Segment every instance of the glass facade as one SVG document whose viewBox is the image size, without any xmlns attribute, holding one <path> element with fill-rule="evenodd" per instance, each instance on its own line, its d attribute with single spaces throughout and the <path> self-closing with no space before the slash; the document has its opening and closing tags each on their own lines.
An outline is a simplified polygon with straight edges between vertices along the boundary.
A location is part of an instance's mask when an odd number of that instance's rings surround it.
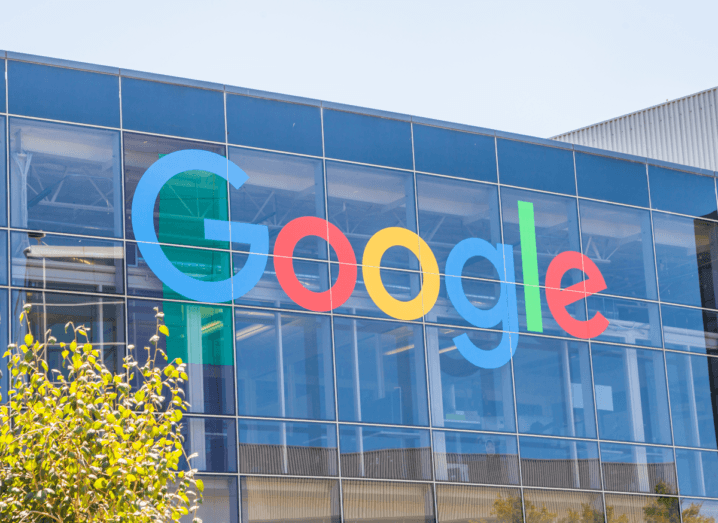
<svg viewBox="0 0 718 523">
<path fill-rule="evenodd" d="M 85 70 L 78 64 L 53 65 L 8 57 L 0 92 L 0 341 L 9 343 L 24 333 L 17 319 L 24 303 L 32 303 L 33 335 L 49 330 L 62 342 L 65 322 L 85 323 L 107 366 L 117 370 L 128 344 L 144 346 L 154 329 L 154 306 L 162 310 L 171 335 L 161 349 L 190 363 L 185 392 L 191 407 L 184 424 L 185 445 L 207 486 L 200 515 L 208 523 L 380 522 L 607 523 L 714 523 L 718 513 L 718 284 L 718 206 L 715 179 L 682 166 L 650 166 L 644 160 L 490 131 L 194 82 Z M 144 237 L 133 209 L 150 169 L 182 151 L 200 151 L 225 166 L 220 172 L 191 167 L 168 178 L 145 213 L 156 239 Z M 197 289 L 216 288 L 218 299 L 185 292 L 157 270 L 157 255 Z M 266 232 L 266 248 L 234 231 Z M 242 184 L 228 174 L 236 165 L 247 177 Z M 228 222 L 234 228 L 210 234 L 210 226 Z M 254 270 L 256 283 L 241 287 Z"/>
</svg>

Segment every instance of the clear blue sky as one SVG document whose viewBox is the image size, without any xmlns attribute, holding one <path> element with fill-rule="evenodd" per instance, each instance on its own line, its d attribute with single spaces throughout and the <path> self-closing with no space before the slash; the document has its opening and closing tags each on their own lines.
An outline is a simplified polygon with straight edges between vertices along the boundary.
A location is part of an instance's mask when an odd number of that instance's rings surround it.
<svg viewBox="0 0 718 523">
<path fill-rule="evenodd" d="M 456 1 L 386 0 L 342 1 L 181 1 L 124 0 L 120 2 L 23 0 L 0 2 L 0 49 L 148 71 L 375 108 L 544 137 L 581 127 L 718 85 L 716 21 L 718 17 L 718 1 L 708 1 Z"/>
</svg>

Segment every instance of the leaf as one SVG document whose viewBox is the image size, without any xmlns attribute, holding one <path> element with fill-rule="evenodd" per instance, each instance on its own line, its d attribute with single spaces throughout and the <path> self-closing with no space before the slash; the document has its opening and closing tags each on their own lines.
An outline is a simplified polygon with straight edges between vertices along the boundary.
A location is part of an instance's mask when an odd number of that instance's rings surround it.
<svg viewBox="0 0 718 523">
<path fill-rule="evenodd" d="M 166 325 L 160 325 L 159 327 L 159 331 L 167 337 L 169 337 L 169 331 Z"/>
<path fill-rule="evenodd" d="M 32 334 L 27 333 L 24 338 L 25 344 L 25 345 L 30 346 L 33 344 L 34 340 Z"/>
<path fill-rule="evenodd" d="M 204 490 L 204 485 L 202 480 L 201 479 L 197 479 L 196 482 L 197 489 L 201 492 L 205 491 Z"/>
</svg>

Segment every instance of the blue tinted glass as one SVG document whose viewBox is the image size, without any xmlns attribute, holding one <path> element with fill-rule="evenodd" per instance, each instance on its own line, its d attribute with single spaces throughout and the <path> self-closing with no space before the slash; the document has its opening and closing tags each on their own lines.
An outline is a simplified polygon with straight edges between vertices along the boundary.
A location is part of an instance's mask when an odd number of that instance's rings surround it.
<svg viewBox="0 0 718 523">
<path fill-rule="evenodd" d="M 533 207 L 537 255 L 538 259 L 539 281 L 541 285 L 545 285 L 545 275 L 550 263 L 558 253 L 566 251 L 580 251 L 580 240 L 576 199 L 572 198 L 507 188 L 502 188 L 501 194 L 504 243 L 513 246 L 514 258 L 514 266 L 517 282 L 523 282 L 523 267 L 521 255 L 521 240 L 518 213 L 518 201 L 531 203 Z M 576 280 L 569 283 L 577 283 L 582 280 L 579 272 Z"/>
<path fill-rule="evenodd" d="M 681 495 L 709 497 L 718 498 L 718 453 L 714 452 L 698 451 L 683 449 L 676 449 L 676 462 L 678 474 L 678 481 Z"/>
<path fill-rule="evenodd" d="M 718 359 L 709 357 L 680 354 L 666 351 L 666 360 L 675 445 L 716 449 L 716 433 L 718 429 L 718 419 L 714 411 L 718 381 Z"/>
<path fill-rule="evenodd" d="M 227 115 L 228 141 L 235 144 L 313 155 L 322 157 L 321 115 L 319 107 L 295 104 L 243 96 L 227 95 Z"/>
<path fill-rule="evenodd" d="M 7 231 L 0 231 L 0 285 L 8 285 L 8 252 Z"/>
<path fill-rule="evenodd" d="M 452 248 L 461 241 L 467 238 L 481 238 L 494 245 L 501 243 L 501 236 L 498 197 L 498 190 L 496 186 L 454 180 L 424 175 L 417 175 L 417 192 L 419 227 L 420 235 L 427 243 L 436 257 L 440 272 L 444 273 L 446 260 Z M 463 276 L 498 279 L 498 272 L 485 258 L 475 257 L 464 268 Z"/>
<path fill-rule="evenodd" d="M 339 425 L 342 476 L 387 479 L 432 480 L 431 461 L 431 448 L 429 431 L 425 430 L 349 425 Z"/>
<path fill-rule="evenodd" d="M 6 172 L 6 122 L 5 117 L 0 116 L 0 147 L 2 150 L 0 153 L 0 185 L 3 185 L 0 188 L 0 225 L 5 226 L 7 225 L 6 198 L 6 187 L 7 183 Z"/>
<path fill-rule="evenodd" d="M 510 140 L 497 139 L 498 154 L 499 180 L 503 184 L 567 194 L 576 195 L 574 172 L 573 155 L 571 150 L 544 146 Z"/>
<path fill-rule="evenodd" d="M 122 199 L 119 132 L 62 124 L 14 118 L 10 122 L 10 161 L 11 226 L 20 228 L 98 236 L 122 237 Z"/>
<path fill-rule="evenodd" d="M 359 320 L 334 317 L 334 336 L 336 357 L 338 406 L 340 420 L 345 421 L 415 425 L 428 425 L 428 415 L 424 345 L 422 326 L 383 321 Z"/>
<path fill-rule="evenodd" d="M 9 327 L 11 319 L 8 316 L 8 291 L 5 289 L 0 289 L 0 342 L 4 348 L 10 343 L 9 334 Z M 6 371 L 8 359 L 0 354 L 0 364 L 5 371 L 0 376 L 0 393 L 2 396 L 0 402 L 4 402 L 8 400 L 8 393 L 9 373 Z"/>
<path fill-rule="evenodd" d="M 307 216 L 325 218 L 324 182 L 322 160 L 236 148 L 231 148 L 228 157 L 250 177 L 239 189 L 230 188 L 231 221 L 264 225 L 268 227 L 270 240 L 269 247 L 271 253 L 274 249 L 274 243 L 279 232 L 286 224 L 297 218 Z M 327 242 L 315 236 L 308 236 L 296 245 L 293 255 L 297 257 L 327 259 Z M 232 246 L 239 250 L 249 250 L 249 245 L 236 243 Z"/>
<path fill-rule="evenodd" d="M 461 316 L 451 302 L 447 292 L 446 281 L 456 277 L 441 275 L 439 295 L 435 304 L 425 316 L 425 322 L 473 328 L 474 326 Z M 464 293 L 472 304 L 479 309 L 491 309 L 497 305 L 501 296 L 501 287 L 499 282 L 474 279 L 470 278 L 461 278 L 461 285 Z M 501 329 L 501 322 L 495 327 Z M 506 304 L 508 300 L 504 299 L 501 303 Z"/>
<path fill-rule="evenodd" d="M 462 177 L 477 180 L 492 182 L 497 182 L 495 145 L 494 137 L 414 124 L 413 128 L 414 154 L 417 171 Z"/>
<path fill-rule="evenodd" d="M 557 322 L 548 305 L 546 292 L 546 288 L 541 287 L 539 290 L 542 326 L 542 333 L 546 335 L 566 337 L 575 337 L 565 331 L 563 327 Z M 531 287 L 516 284 L 516 290 L 519 319 L 519 332 L 525 333 L 530 332 L 536 332 L 535 330 L 529 331 L 528 326 L 526 312 L 526 289 Z M 581 321 L 586 321 L 586 300 L 583 298 L 584 294 L 571 291 L 566 291 L 564 288 L 564 292 L 568 292 L 572 294 L 576 301 L 565 306 L 566 310 L 572 318 Z M 569 274 L 568 278 L 573 277 L 575 274 Z M 579 271 L 570 271 L 574 273 Z"/>
<path fill-rule="evenodd" d="M 488 349 L 496 347 L 502 336 L 501 332 L 469 330 L 435 327 L 427 327 L 426 334 L 429 366 L 431 377 L 432 425 L 438 427 L 442 427 L 509 432 L 515 432 L 515 423 L 511 366 L 506 364 L 496 369 L 479 368 L 467 361 L 458 351 L 453 339 L 466 333 L 476 346 Z"/>
<path fill-rule="evenodd" d="M 718 347 L 718 316 L 715 312 L 704 310 L 665 305 L 661 305 L 661 312 L 665 349 L 681 350 L 705 354 L 716 354 Z"/>
<path fill-rule="evenodd" d="M 602 465 L 604 477 L 604 489 L 614 491 L 655 493 L 666 494 L 677 494 L 677 488 L 675 464 L 672 448 L 652 447 L 637 445 L 630 445 L 602 443 L 601 448 Z"/>
<path fill-rule="evenodd" d="M 651 202 L 653 208 L 667 211 L 697 216 L 716 218 L 716 200 L 714 182 L 714 178 L 649 165 L 649 170 Z"/>
<path fill-rule="evenodd" d="M 436 480 L 443 481 L 474 483 L 500 484 L 519 485 L 519 475 L 518 454 L 516 436 L 507 436 L 485 433 L 476 433 L 433 431 Z"/>
<path fill-rule="evenodd" d="M 292 314 L 244 309 L 235 309 L 235 333 L 237 357 L 238 402 L 240 415 L 283 417 L 326 420 L 335 418 L 330 326 L 327 316 Z"/>
<path fill-rule="evenodd" d="M 653 217 L 656 255 L 660 296 L 662 301 L 709 308 L 716 308 L 716 299 L 713 283 L 711 251 L 716 249 L 716 234 L 718 223 L 654 212 Z"/>
<path fill-rule="evenodd" d="M 660 348 L 662 343 L 659 307 L 657 303 L 605 297 L 597 295 L 587 297 L 588 317 L 593 319 L 598 312 L 610 321 L 605 331 L 594 339 L 601 341 Z"/>
<path fill-rule="evenodd" d="M 190 466 L 201 472 L 237 472 L 236 441 L 236 423 L 234 419 L 187 417 L 183 418 L 182 429 L 182 434 L 185 439 L 184 444 L 186 455 L 197 453 L 196 457 L 190 460 Z M 184 458 L 181 465 L 183 469 L 188 469 Z"/>
<path fill-rule="evenodd" d="M 239 420 L 240 472 L 247 473 L 303 475 L 322 476 L 333 476 L 338 475 L 336 426 L 327 424 L 288 422 Z"/>
<path fill-rule="evenodd" d="M 407 122 L 332 110 L 324 110 L 324 132 L 325 154 L 328 157 L 364 163 L 408 169 L 413 169 L 411 133 L 411 125 Z"/>
<path fill-rule="evenodd" d="M 230 476 L 210 476 L 202 474 L 196 476 L 204 482 L 204 490 L 202 494 L 203 503 L 199 507 L 195 516 L 203 521 L 215 521 L 223 523 L 239 523 L 239 506 L 237 482 L 237 478 Z M 182 523 L 186 523 L 194 516 L 186 516 L 179 520 Z"/>
<path fill-rule="evenodd" d="M 522 480 L 524 485 L 550 487 L 601 489 L 601 477 L 598 456 L 598 445 L 594 442 L 530 437 L 520 436 Z"/>
<path fill-rule="evenodd" d="M 120 127 L 119 108 L 119 82 L 116 76 L 22 62 L 8 61 L 8 96 L 9 112 L 14 114 L 112 127 Z"/>
<path fill-rule="evenodd" d="M 576 152 L 575 156 L 578 191 L 579 196 L 645 207 L 649 207 L 648 187 L 645 163 L 630 162 L 612 158 Z"/>
<path fill-rule="evenodd" d="M 662 351 L 609 346 L 595 343 L 591 346 L 592 351 L 596 406 L 600 438 L 605 439 L 662 444 L 670 444 L 671 440 L 667 393 L 663 357 Z"/>
<path fill-rule="evenodd" d="M 108 293 L 124 293 L 124 266 L 125 250 L 122 242 L 69 236 L 47 235 L 36 233 L 13 232 L 11 235 L 12 285 L 16 286 L 63 290 Z M 7 237 L 4 232 L 0 234 L 0 253 L 4 254 L 7 248 L 3 240 Z M 5 278 L 3 272 L 0 279 Z"/>
<path fill-rule="evenodd" d="M 0 112 L 5 113 L 6 111 L 6 92 L 5 81 L 0 81 Z M 2 73 L 2 78 L 5 79 L 6 60 L 0 60 L 0 73 Z"/>
<path fill-rule="evenodd" d="M 561 436 L 596 437 L 595 419 L 588 344 L 555 339 L 530 336 L 520 336 L 519 345 L 513 359 L 519 432 Z"/>
<path fill-rule="evenodd" d="M 693 499 L 681 497 L 680 501 L 681 505 L 681 509 L 684 520 L 688 520 L 691 515 L 695 515 L 696 519 L 703 519 L 707 522 L 718 520 L 718 501 L 702 499 Z"/>
<path fill-rule="evenodd" d="M 225 142 L 224 101 L 222 92 L 128 78 L 122 78 L 122 107 L 123 127 L 127 129 L 220 142 Z"/>
</svg>

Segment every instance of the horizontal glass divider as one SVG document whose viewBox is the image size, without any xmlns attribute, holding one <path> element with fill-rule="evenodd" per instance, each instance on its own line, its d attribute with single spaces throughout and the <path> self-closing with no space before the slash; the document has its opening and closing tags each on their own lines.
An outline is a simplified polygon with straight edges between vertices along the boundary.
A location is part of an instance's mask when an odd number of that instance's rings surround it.
<svg viewBox="0 0 718 523">
<path fill-rule="evenodd" d="M 46 118 L 23 115 L 12 113 L 5 113 L 8 118 L 16 118 L 29 120 L 40 121 L 55 123 L 68 124 L 81 127 L 101 129 L 119 131 L 123 130 L 119 127 L 114 127 L 104 126 L 92 124 L 82 123 L 71 121 L 58 120 Z"/>
</svg>

